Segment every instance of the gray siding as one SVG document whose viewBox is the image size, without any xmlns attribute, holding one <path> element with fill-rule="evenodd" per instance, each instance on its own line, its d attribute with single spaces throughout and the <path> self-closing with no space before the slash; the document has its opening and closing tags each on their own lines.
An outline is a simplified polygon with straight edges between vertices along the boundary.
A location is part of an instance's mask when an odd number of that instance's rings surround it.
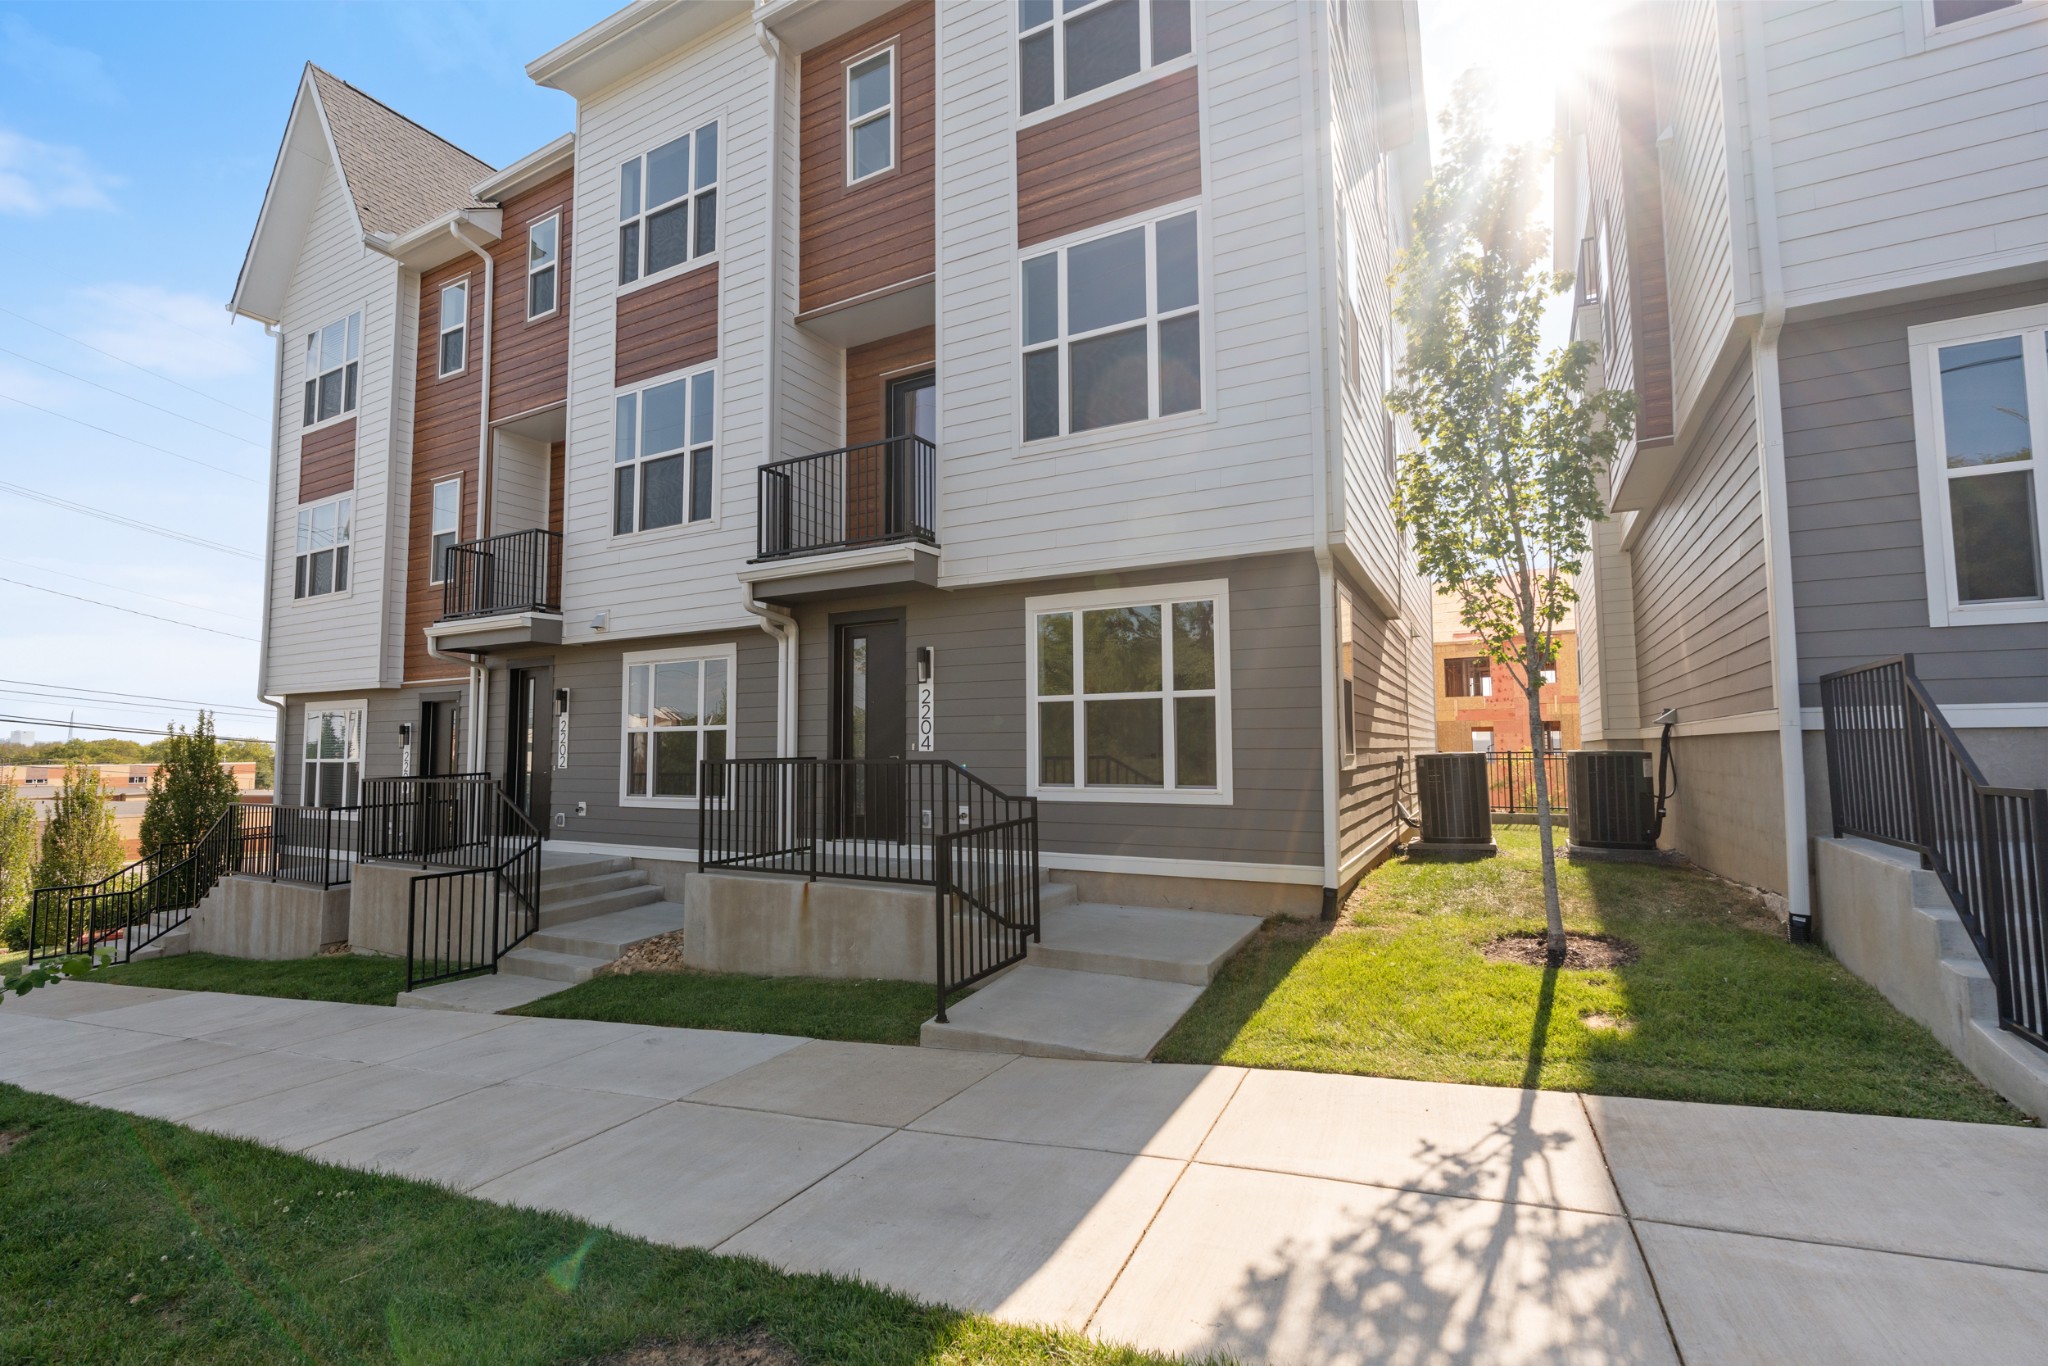
<svg viewBox="0 0 2048 1366">
<path fill-rule="evenodd" d="M 1761 497 L 1749 366 L 1740 364 L 1711 401 L 1695 438 L 1659 507 L 1639 515 L 1648 519 L 1630 553 L 1642 715 L 1652 716 L 1665 707 L 1679 707 L 1686 722 L 1768 709 L 1773 707 Z"/>
<path fill-rule="evenodd" d="M 1828 671 L 1910 651 L 1937 701 L 1953 704 L 2048 701 L 2048 623 L 1930 627 L 1906 330 L 1914 325 L 2048 302 L 2048 284 L 1955 296 L 1788 326 L 1780 345 L 1791 543 L 1803 703 L 1818 706 L 1817 678 Z"/>
<path fill-rule="evenodd" d="M 1313 865 L 1321 862 L 1318 591 L 1314 561 L 1297 554 L 991 588 L 841 601 L 807 607 L 798 614 L 801 632 L 801 753 L 823 755 L 829 742 L 829 619 L 835 613 L 899 605 L 906 609 L 906 651 L 928 644 L 937 649 L 935 757 L 955 760 L 1007 792 L 1025 792 L 1025 599 L 1034 595 L 1227 577 L 1230 587 L 1234 800 L 1233 806 L 1040 802 L 1041 848 L 1047 852 Z"/>
<path fill-rule="evenodd" d="M 1355 744 L 1354 762 L 1340 769 L 1338 805 L 1339 866 L 1390 841 L 1400 833 L 1395 810 L 1397 779 L 1412 783 L 1412 774 L 1403 774 L 1403 763 L 1417 748 L 1434 749 L 1433 691 L 1427 680 L 1433 654 L 1428 639 L 1412 637 L 1405 621 L 1391 620 L 1379 613 L 1359 586 L 1339 576 L 1339 609 L 1351 612 L 1350 670 Z"/>
</svg>

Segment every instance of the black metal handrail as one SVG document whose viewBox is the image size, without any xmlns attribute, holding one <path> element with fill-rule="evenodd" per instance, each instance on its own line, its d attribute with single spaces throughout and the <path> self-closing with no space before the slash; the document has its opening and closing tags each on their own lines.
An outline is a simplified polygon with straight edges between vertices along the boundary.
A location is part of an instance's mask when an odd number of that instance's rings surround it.
<svg viewBox="0 0 2048 1366">
<path fill-rule="evenodd" d="M 191 912 L 221 879 L 235 870 L 241 853 L 241 806 L 226 808 L 200 838 L 187 844 L 165 846 L 93 883 L 39 887 L 30 896 L 29 961 L 90 953 L 104 947 L 114 948 L 121 962 L 129 962 L 135 951 L 188 922 Z"/>
<path fill-rule="evenodd" d="M 936 546 L 937 461 L 935 445 L 923 438 L 909 435 L 764 464 L 758 471 L 757 557 L 763 560 L 828 552 L 871 544 L 912 541 Z"/>
<path fill-rule="evenodd" d="M 1914 850 L 1940 880 L 1994 982 L 2001 1027 L 2048 1049 L 2048 790 L 1991 786 L 1915 673 L 1911 654 L 1824 675 L 1820 683 L 1834 834 L 1862 837 Z"/>
<path fill-rule="evenodd" d="M 947 1000 L 952 993 L 1025 959 L 1029 944 L 1041 938 L 1040 887 L 1036 814 L 939 834 L 935 843 L 936 1022 L 947 1023 Z"/>
<path fill-rule="evenodd" d="M 496 861 L 485 826 L 490 794 L 497 790 L 497 780 L 487 773 L 406 777 L 368 778 L 362 780 L 359 839 L 362 858 L 447 866 L 469 866 Z"/>
<path fill-rule="evenodd" d="M 540 928 L 540 835 L 523 811 L 495 784 L 483 788 L 473 784 L 460 789 L 459 799 L 478 808 L 460 813 L 460 824 L 476 838 L 461 848 L 457 866 L 412 877 L 408 889 L 407 990 L 478 973 L 496 972 L 500 958 Z M 447 862 L 456 851 L 436 849 L 432 858 Z"/>
<path fill-rule="evenodd" d="M 236 874 L 325 888 L 350 884 L 353 866 L 360 856 L 360 808 L 265 806 L 244 806 L 241 818 L 240 850 Z"/>
<path fill-rule="evenodd" d="M 1534 767 L 1540 757 L 1535 751 L 1502 751 L 1488 751 L 1486 761 L 1490 811 L 1506 814 L 1537 814 Z M 1547 750 L 1539 755 L 1545 766 L 1550 806 L 1553 811 L 1562 812 L 1568 807 L 1565 753 Z"/>
<path fill-rule="evenodd" d="M 561 533 L 530 529 L 452 545 L 446 549 L 443 570 L 443 601 L 440 621 L 518 612 L 560 612 Z"/>
</svg>

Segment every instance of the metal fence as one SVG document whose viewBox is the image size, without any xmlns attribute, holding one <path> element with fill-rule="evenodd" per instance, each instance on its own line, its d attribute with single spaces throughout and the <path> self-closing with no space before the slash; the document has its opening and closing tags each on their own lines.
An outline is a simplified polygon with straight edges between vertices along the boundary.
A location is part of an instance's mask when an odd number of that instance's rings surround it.
<svg viewBox="0 0 2048 1366">
<path fill-rule="evenodd" d="M 536 528 L 448 546 L 444 556 L 442 621 L 520 611 L 558 612 L 560 608 L 561 534 Z"/>
<path fill-rule="evenodd" d="M 498 791 L 497 780 L 486 772 L 455 775 L 364 779 L 361 786 L 360 845 L 363 858 L 443 866 L 490 866 L 503 852 L 492 848 L 492 795 Z"/>
<path fill-rule="evenodd" d="M 930 441 L 911 435 L 783 460 L 759 468 L 757 554 L 763 559 L 822 552 L 866 544 L 911 540 L 936 545 L 936 449 Z"/>
<path fill-rule="evenodd" d="M 327 888 L 351 883 L 353 867 L 360 855 L 360 808 L 253 806 L 242 807 L 237 874 Z"/>
<path fill-rule="evenodd" d="M 1907 655 L 1825 675 L 1820 681 L 1834 833 L 1863 837 L 1915 850 L 1941 881 L 1993 980 L 2002 1027 L 2048 1049 L 2048 791 L 1991 786 L 1929 696 Z"/>
<path fill-rule="evenodd" d="M 188 844 L 165 846 L 93 883 L 39 887 L 31 895 L 28 958 L 32 961 L 112 949 L 120 961 L 127 962 L 136 951 L 187 922 L 192 911 L 221 879 L 234 871 L 240 855 L 241 805 L 226 808 L 202 836 Z"/>
<path fill-rule="evenodd" d="M 1489 809 L 1496 813 L 1537 815 L 1535 775 L 1538 762 L 1544 765 L 1551 809 L 1561 813 L 1567 809 L 1566 755 L 1560 751 L 1548 751 L 1539 755 L 1533 751 L 1489 751 L 1486 757 Z"/>
</svg>

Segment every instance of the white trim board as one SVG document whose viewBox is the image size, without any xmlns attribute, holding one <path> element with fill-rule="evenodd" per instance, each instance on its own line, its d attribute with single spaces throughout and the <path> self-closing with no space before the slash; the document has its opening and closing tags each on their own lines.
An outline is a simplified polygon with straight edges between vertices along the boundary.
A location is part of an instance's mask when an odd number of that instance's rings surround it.
<svg viewBox="0 0 2048 1366">
<path fill-rule="evenodd" d="M 1091 873 L 1118 873 L 1150 876 L 1317 886 L 1321 885 L 1321 867 L 1314 865 L 1286 865 L 1114 855 L 1098 855 L 1041 851 L 1040 868 L 1048 873 L 1060 870 Z M 696 862 L 700 851 L 672 846 L 638 845 L 567 839 L 547 839 L 542 850 L 617 856 L 676 862 Z"/>
</svg>

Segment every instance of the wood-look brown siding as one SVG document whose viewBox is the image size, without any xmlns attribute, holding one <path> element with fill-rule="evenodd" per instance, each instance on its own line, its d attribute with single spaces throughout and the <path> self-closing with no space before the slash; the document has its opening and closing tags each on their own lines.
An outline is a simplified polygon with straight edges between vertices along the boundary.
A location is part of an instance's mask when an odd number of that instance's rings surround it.
<svg viewBox="0 0 2048 1366">
<path fill-rule="evenodd" d="M 621 294 L 617 302 L 615 368 L 615 384 L 624 385 L 716 358 L 718 350 L 718 264 L 687 271 L 667 281 Z"/>
<path fill-rule="evenodd" d="M 1018 241 L 1026 246 L 1196 195 L 1202 189 L 1198 72 L 1189 68 L 1051 121 L 1020 130 L 1016 136 Z"/>
<path fill-rule="evenodd" d="M 1665 442 L 1674 436 L 1671 336 L 1662 186 L 1656 141 L 1656 111 L 1647 62 L 1624 65 L 1617 93 L 1617 116 L 1622 168 L 1623 215 L 1628 248 L 1635 387 L 1639 402 L 1636 424 L 1637 443 Z"/>
<path fill-rule="evenodd" d="M 548 459 L 549 490 L 547 512 L 547 528 L 558 536 L 563 529 L 564 479 L 565 469 L 565 442 L 555 442 L 550 445 Z"/>
<path fill-rule="evenodd" d="M 313 502 L 352 489 L 355 464 L 357 421 L 352 417 L 301 437 L 298 493 L 299 504 Z"/>
<path fill-rule="evenodd" d="M 846 443 L 853 445 L 882 440 L 887 434 L 886 396 L 889 379 L 932 368 L 935 363 L 935 328 L 925 327 L 848 349 L 845 358 Z"/>
<path fill-rule="evenodd" d="M 803 53 L 801 81 L 799 309 L 806 312 L 932 275 L 935 258 L 935 155 L 936 109 L 935 12 L 931 0 L 915 0 L 842 37 Z M 896 47 L 896 108 L 897 166 L 852 186 L 847 185 L 845 66 L 851 59 L 868 55 L 893 41 Z"/>
<path fill-rule="evenodd" d="M 569 261 L 570 257 L 572 172 L 565 173 L 503 201 L 503 235 L 492 249 L 496 272 L 492 370 L 492 411 L 494 419 L 504 419 L 565 401 L 568 342 Z M 561 217 L 555 311 L 539 320 L 526 320 L 528 231 L 532 225 L 556 213 Z"/>
<path fill-rule="evenodd" d="M 440 614 L 442 587 L 431 582 L 432 488 L 436 482 L 459 474 L 463 481 L 459 540 L 475 539 L 479 534 L 478 502 L 480 491 L 478 467 L 480 380 L 481 263 L 470 255 L 422 274 L 420 286 L 420 336 L 416 366 L 412 470 L 406 563 L 404 675 L 407 682 L 463 676 L 459 667 L 433 659 L 427 652 L 423 629 Z M 471 282 L 468 304 L 469 349 L 466 369 L 459 375 L 443 378 L 438 375 L 439 300 L 442 287 L 465 278 Z"/>
</svg>

